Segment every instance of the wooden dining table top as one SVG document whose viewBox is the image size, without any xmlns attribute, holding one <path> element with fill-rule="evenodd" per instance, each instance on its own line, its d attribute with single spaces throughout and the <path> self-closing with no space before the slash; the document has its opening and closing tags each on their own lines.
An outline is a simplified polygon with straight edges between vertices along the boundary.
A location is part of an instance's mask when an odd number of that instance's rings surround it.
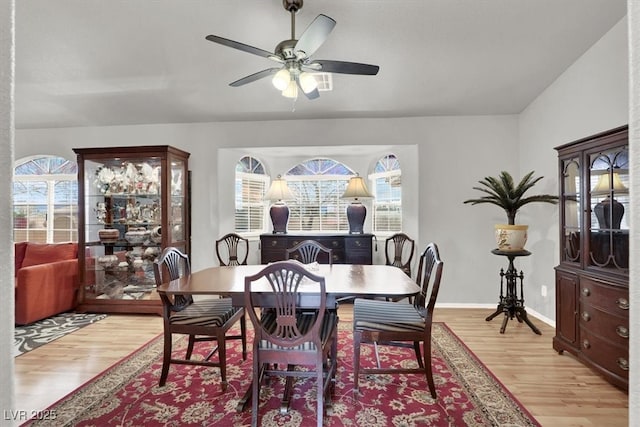
<svg viewBox="0 0 640 427">
<path fill-rule="evenodd" d="M 326 292 L 333 299 L 348 297 L 406 297 L 416 295 L 420 290 L 416 283 L 399 268 L 385 265 L 377 265 L 321 264 L 308 268 L 311 273 L 325 278 Z M 164 283 L 157 288 L 158 292 L 163 292 L 167 294 L 212 295 L 227 295 L 239 300 L 244 294 L 246 276 L 254 275 L 263 269 L 266 265 L 242 265 L 240 266 L 225 266 L 205 268 L 185 277 Z M 265 279 L 263 288 L 258 282 L 252 286 L 252 292 L 270 292 L 270 288 Z M 299 291 L 304 294 L 304 285 Z"/>
</svg>

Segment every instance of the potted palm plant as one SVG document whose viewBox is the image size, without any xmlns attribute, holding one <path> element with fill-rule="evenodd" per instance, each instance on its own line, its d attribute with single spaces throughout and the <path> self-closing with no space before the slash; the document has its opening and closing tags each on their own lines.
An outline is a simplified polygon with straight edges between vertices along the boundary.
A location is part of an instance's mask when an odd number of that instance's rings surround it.
<svg viewBox="0 0 640 427">
<path fill-rule="evenodd" d="M 495 224 L 496 239 L 499 250 L 512 251 L 523 250 L 527 237 L 528 226 L 515 223 L 516 215 L 520 208 L 527 204 L 537 202 L 558 204 L 558 197 L 550 194 L 542 194 L 525 197 L 525 193 L 544 177 L 534 178 L 534 171 L 528 172 L 516 186 L 512 177 L 507 171 L 502 171 L 498 177 L 486 177 L 478 182 L 482 186 L 476 186 L 472 188 L 486 194 L 480 198 L 465 200 L 464 203 L 473 205 L 487 203 L 497 205 L 507 213 L 508 224 Z"/>
</svg>

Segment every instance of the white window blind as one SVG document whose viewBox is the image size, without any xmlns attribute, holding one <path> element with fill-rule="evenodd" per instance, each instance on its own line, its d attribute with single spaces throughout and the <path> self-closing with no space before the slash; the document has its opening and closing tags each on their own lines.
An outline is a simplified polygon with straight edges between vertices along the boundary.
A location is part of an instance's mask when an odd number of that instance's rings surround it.
<svg viewBox="0 0 640 427">
<path fill-rule="evenodd" d="M 265 230 L 265 212 L 267 205 L 264 199 L 268 181 L 268 176 L 264 173 L 264 169 L 261 163 L 257 160 L 248 156 L 242 158 L 238 163 L 236 167 L 235 182 L 235 231 L 244 233 L 261 232 Z"/>
<path fill-rule="evenodd" d="M 13 233 L 15 242 L 26 241 L 44 243 L 49 243 L 77 241 L 78 192 L 77 183 L 77 163 L 59 157 L 49 156 L 39 156 L 15 162 L 13 185 L 14 223 Z"/>
<path fill-rule="evenodd" d="M 374 173 L 368 177 L 374 182 L 373 189 L 375 197 L 373 201 L 373 228 L 374 232 L 398 232 L 402 231 L 402 186 L 401 171 L 399 163 L 395 155 L 389 154 L 378 161 L 374 169 Z"/>
<path fill-rule="evenodd" d="M 292 177 L 287 179 L 288 186 L 296 196 L 296 201 L 288 203 L 290 211 L 288 229 L 292 231 L 348 231 L 348 225 L 346 214 L 346 208 L 349 202 L 340 198 L 346 188 L 349 177 L 334 177 L 320 176 L 312 178 Z"/>
</svg>

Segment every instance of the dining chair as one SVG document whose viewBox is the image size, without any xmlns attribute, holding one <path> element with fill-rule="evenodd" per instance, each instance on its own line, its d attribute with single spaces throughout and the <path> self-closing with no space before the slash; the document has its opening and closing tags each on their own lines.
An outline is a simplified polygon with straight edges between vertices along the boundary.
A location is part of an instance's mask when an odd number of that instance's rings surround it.
<svg viewBox="0 0 640 427">
<path fill-rule="evenodd" d="M 396 233 L 385 240 L 385 251 L 386 265 L 391 265 L 402 269 L 411 278 L 411 263 L 415 249 L 415 241 L 406 234 L 402 233 Z"/>
<path fill-rule="evenodd" d="M 217 240 L 216 241 L 216 254 L 221 266 L 229 266 L 246 265 L 249 251 L 249 240 L 235 233 L 229 233 Z"/>
<path fill-rule="evenodd" d="M 222 390 L 226 390 L 226 340 L 242 340 L 242 358 L 246 361 L 246 324 L 244 307 L 233 307 L 230 298 L 222 298 L 200 299 L 195 302 L 191 295 L 169 295 L 163 292 L 159 292 L 163 307 L 164 343 L 163 362 L 159 385 L 164 386 L 168 376 L 170 364 L 185 364 L 218 367 L 221 373 Z M 190 264 L 188 256 L 175 247 L 166 247 L 153 265 L 156 285 L 160 286 L 163 282 L 177 279 L 190 275 Z M 188 343 L 185 358 L 174 358 L 172 347 L 174 334 L 188 335 Z M 203 360 L 195 360 L 191 358 L 195 343 L 204 341 L 216 341 L 216 345 Z M 230 328 L 240 321 L 240 334 L 226 335 Z M 218 360 L 211 361 L 211 357 L 218 352 Z"/>
<path fill-rule="evenodd" d="M 354 378 L 354 393 L 359 391 L 359 375 L 383 374 L 424 373 L 426 378 L 431 395 L 435 400 L 437 396 L 431 367 L 431 342 L 432 316 L 440 284 L 443 266 L 443 262 L 440 258 L 436 243 L 430 243 L 421 255 L 417 275 L 418 284 L 422 286 L 420 293 L 415 296 L 412 303 L 355 298 L 353 312 L 353 328 L 354 352 L 353 356 Z M 419 367 L 397 366 L 382 367 L 378 355 L 377 345 L 413 347 Z M 377 366 L 373 368 L 362 368 L 360 362 L 361 346 L 364 342 L 374 344 Z M 420 342 L 424 343 L 421 357 Z"/>
<path fill-rule="evenodd" d="M 321 254 L 326 254 L 326 259 L 328 264 L 332 266 L 333 251 L 315 240 L 305 240 L 300 242 L 291 248 L 286 249 L 285 260 L 295 259 L 305 264 L 316 262 L 325 261 L 325 256 L 321 256 Z"/>
<path fill-rule="evenodd" d="M 326 310 L 326 294 L 325 279 L 307 270 L 303 264 L 295 261 L 279 261 L 270 264 L 256 274 L 246 277 L 244 294 L 245 308 L 254 327 L 255 335 L 253 342 L 252 426 L 257 426 L 261 383 L 264 378 L 276 375 L 286 377 L 283 400 L 287 401 L 293 387 L 293 378 L 299 377 L 316 379 L 317 425 L 322 427 L 325 401 L 329 392 L 333 394 L 337 362 L 337 330 L 338 318 L 336 310 Z M 299 289 L 303 281 L 304 291 L 320 296 L 314 300 L 313 310 L 308 306 L 302 311 L 298 305 L 301 297 Z M 261 298 L 269 293 L 271 310 L 261 310 Z M 256 283 L 260 283 L 261 289 L 256 289 Z M 293 369 L 302 365 L 305 369 Z"/>
</svg>

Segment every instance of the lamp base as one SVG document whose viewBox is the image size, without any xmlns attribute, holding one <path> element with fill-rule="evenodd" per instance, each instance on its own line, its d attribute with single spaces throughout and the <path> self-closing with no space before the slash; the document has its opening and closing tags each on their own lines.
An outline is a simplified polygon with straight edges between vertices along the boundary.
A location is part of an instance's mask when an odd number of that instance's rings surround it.
<svg viewBox="0 0 640 427">
<path fill-rule="evenodd" d="M 621 220 L 624 214 L 624 206 L 614 199 L 607 197 L 593 208 L 600 227 L 602 229 L 620 229 Z"/>
<path fill-rule="evenodd" d="M 272 220 L 273 228 L 273 234 L 286 234 L 289 215 L 289 209 L 287 205 L 283 203 L 277 203 L 272 205 L 270 209 L 270 216 Z"/>
<path fill-rule="evenodd" d="M 349 234 L 364 234 L 363 228 L 366 215 L 366 207 L 362 204 L 358 202 L 355 202 L 348 205 L 346 212 L 349 225 Z"/>
</svg>

